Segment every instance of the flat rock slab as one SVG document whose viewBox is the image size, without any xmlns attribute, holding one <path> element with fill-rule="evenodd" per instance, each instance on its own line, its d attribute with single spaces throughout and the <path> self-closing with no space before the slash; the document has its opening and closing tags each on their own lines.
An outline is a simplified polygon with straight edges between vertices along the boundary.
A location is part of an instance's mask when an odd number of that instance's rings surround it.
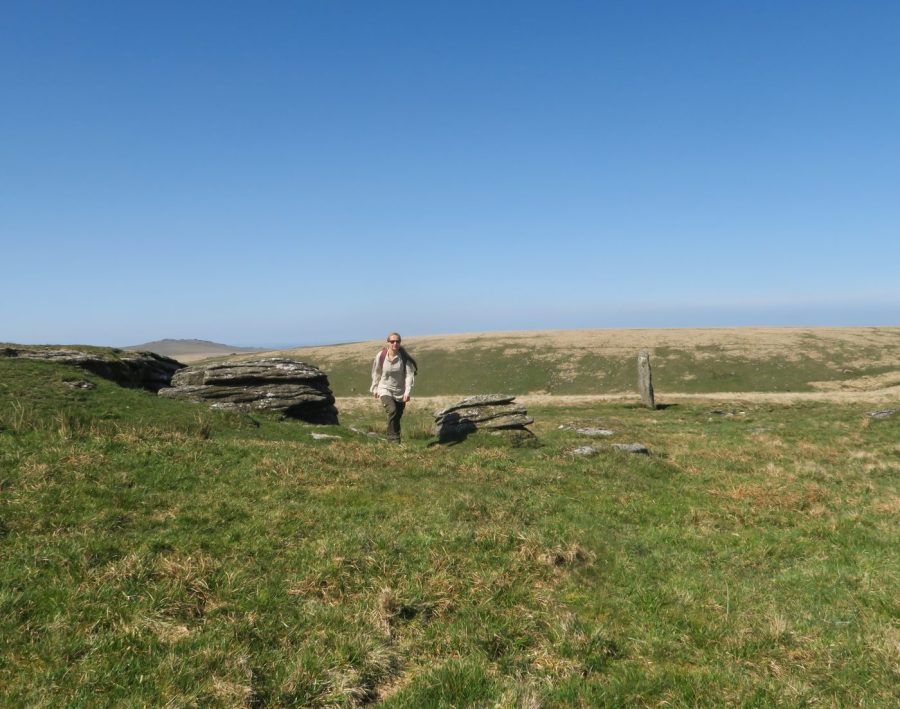
<svg viewBox="0 0 900 709">
<path fill-rule="evenodd" d="M 515 396 L 489 394 L 468 397 L 435 413 L 433 432 L 442 441 L 452 440 L 461 438 L 480 429 L 487 430 L 527 430 L 525 427 L 533 423 L 534 419 L 528 415 L 524 407 L 514 404 Z"/>
<path fill-rule="evenodd" d="M 445 414 L 459 410 L 474 407 L 492 406 L 510 404 L 515 400 L 515 396 L 495 394 L 489 394 L 485 395 L 477 395 L 468 397 L 445 408 L 435 413 L 436 418 Z"/>
<path fill-rule="evenodd" d="M 614 431 L 607 429 L 591 427 L 575 427 L 562 425 L 558 427 L 563 430 L 570 430 L 582 435 L 593 437 L 606 437 L 614 435 Z"/>
<path fill-rule="evenodd" d="M 218 408 L 232 409 L 239 408 L 241 404 L 256 404 L 251 408 L 258 409 L 278 410 L 299 403 L 309 403 L 314 404 L 333 403 L 333 396 L 329 401 L 329 391 L 295 384 L 261 383 L 257 385 L 224 386 L 220 385 L 190 385 L 173 387 L 161 390 L 158 395 L 168 398 L 185 398 L 197 401 L 209 401 Z"/>
<path fill-rule="evenodd" d="M 612 448 L 618 450 L 630 453 L 647 455 L 651 454 L 649 448 L 642 444 L 636 443 L 627 444 L 623 443 L 617 443 L 611 445 Z"/>
<path fill-rule="evenodd" d="M 896 413 L 897 409 L 886 409 L 867 413 L 867 416 L 878 419 L 885 419 L 890 417 Z"/>
<path fill-rule="evenodd" d="M 649 455 L 651 450 L 642 444 L 632 443 L 634 444 L 626 444 L 620 443 L 602 447 L 592 446 L 583 446 L 572 450 L 571 453 L 580 456 L 591 456 L 605 450 L 618 450 L 634 454 L 638 454 Z"/>
<path fill-rule="evenodd" d="M 314 366 L 298 361 L 285 358 L 270 358 L 252 361 L 191 366 L 181 371 L 172 380 L 172 386 L 202 385 L 249 386 L 265 383 L 289 383 L 308 384 L 315 387 L 328 379 L 325 373 Z"/>
<path fill-rule="evenodd" d="M 527 412 L 525 408 L 520 406 L 506 405 L 508 406 L 488 406 L 472 407 L 461 410 L 456 410 L 434 416 L 437 424 L 443 421 L 456 421 L 464 419 L 476 423 L 483 423 L 488 426 L 490 422 L 499 419 L 518 417 L 527 417 Z"/>
<path fill-rule="evenodd" d="M 378 433 L 361 429 L 353 426 L 348 426 L 349 430 L 355 433 L 365 436 L 373 438 L 378 438 L 380 437 Z"/>
</svg>

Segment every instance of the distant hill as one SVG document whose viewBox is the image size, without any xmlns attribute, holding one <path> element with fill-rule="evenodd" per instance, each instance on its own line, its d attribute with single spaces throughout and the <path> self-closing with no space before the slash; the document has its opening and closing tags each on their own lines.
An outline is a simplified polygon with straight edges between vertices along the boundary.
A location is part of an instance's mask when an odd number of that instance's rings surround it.
<svg viewBox="0 0 900 709">
<path fill-rule="evenodd" d="M 250 348 L 240 347 L 198 339 L 165 339 L 142 344 L 123 347 L 122 349 L 132 351 L 148 351 L 184 362 L 189 362 L 235 354 L 243 354 L 265 352 L 265 348 Z"/>
</svg>

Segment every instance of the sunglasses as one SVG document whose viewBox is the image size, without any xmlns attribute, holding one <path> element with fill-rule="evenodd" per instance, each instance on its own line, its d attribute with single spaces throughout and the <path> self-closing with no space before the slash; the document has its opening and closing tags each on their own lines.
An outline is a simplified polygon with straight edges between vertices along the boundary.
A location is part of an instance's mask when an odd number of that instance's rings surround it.
<svg viewBox="0 0 900 709">
<path fill-rule="evenodd" d="M 388 343 L 391 344 L 398 344 L 402 341 L 398 340 L 388 340 Z"/>
</svg>

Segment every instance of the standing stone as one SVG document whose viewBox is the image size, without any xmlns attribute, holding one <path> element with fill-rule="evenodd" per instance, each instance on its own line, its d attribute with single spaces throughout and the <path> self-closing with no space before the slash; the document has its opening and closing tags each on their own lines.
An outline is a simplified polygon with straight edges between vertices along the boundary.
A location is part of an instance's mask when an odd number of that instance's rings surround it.
<svg viewBox="0 0 900 709">
<path fill-rule="evenodd" d="M 655 409 L 656 407 L 652 382 L 649 351 L 645 349 L 640 351 L 638 358 L 638 384 L 642 404 L 651 409 Z"/>
</svg>

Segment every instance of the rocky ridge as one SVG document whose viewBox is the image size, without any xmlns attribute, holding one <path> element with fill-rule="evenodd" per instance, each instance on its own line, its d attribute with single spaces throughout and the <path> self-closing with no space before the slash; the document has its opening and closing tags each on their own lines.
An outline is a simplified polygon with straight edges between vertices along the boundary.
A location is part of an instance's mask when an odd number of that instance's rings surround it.
<svg viewBox="0 0 900 709">
<path fill-rule="evenodd" d="M 8 346 L 0 348 L 0 356 L 47 361 L 77 367 L 126 387 L 141 388 L 154 392 L 168 386 L 174 374 L 185 366 L 176 360 L 150 352 L 128 352 L 117 349 L 91 351 L 69 348 Z"/>
<path fill-rule="evenodd" d="M 297 418 L 311 423 L 338 424 L 338 412 L 334 405 L 335 400 L 324 372 L 307 363 L 285 358 L 268 358 L 239 362 L 216 363 L 190 366 L 180 371 L 172 378 L 171 387 L 160 390 L 158 395 L 169 398 L 181 398 L 210 404 L 213 408 L 244 411 L 275 411 L 291 418 Z"/>
</svg>

